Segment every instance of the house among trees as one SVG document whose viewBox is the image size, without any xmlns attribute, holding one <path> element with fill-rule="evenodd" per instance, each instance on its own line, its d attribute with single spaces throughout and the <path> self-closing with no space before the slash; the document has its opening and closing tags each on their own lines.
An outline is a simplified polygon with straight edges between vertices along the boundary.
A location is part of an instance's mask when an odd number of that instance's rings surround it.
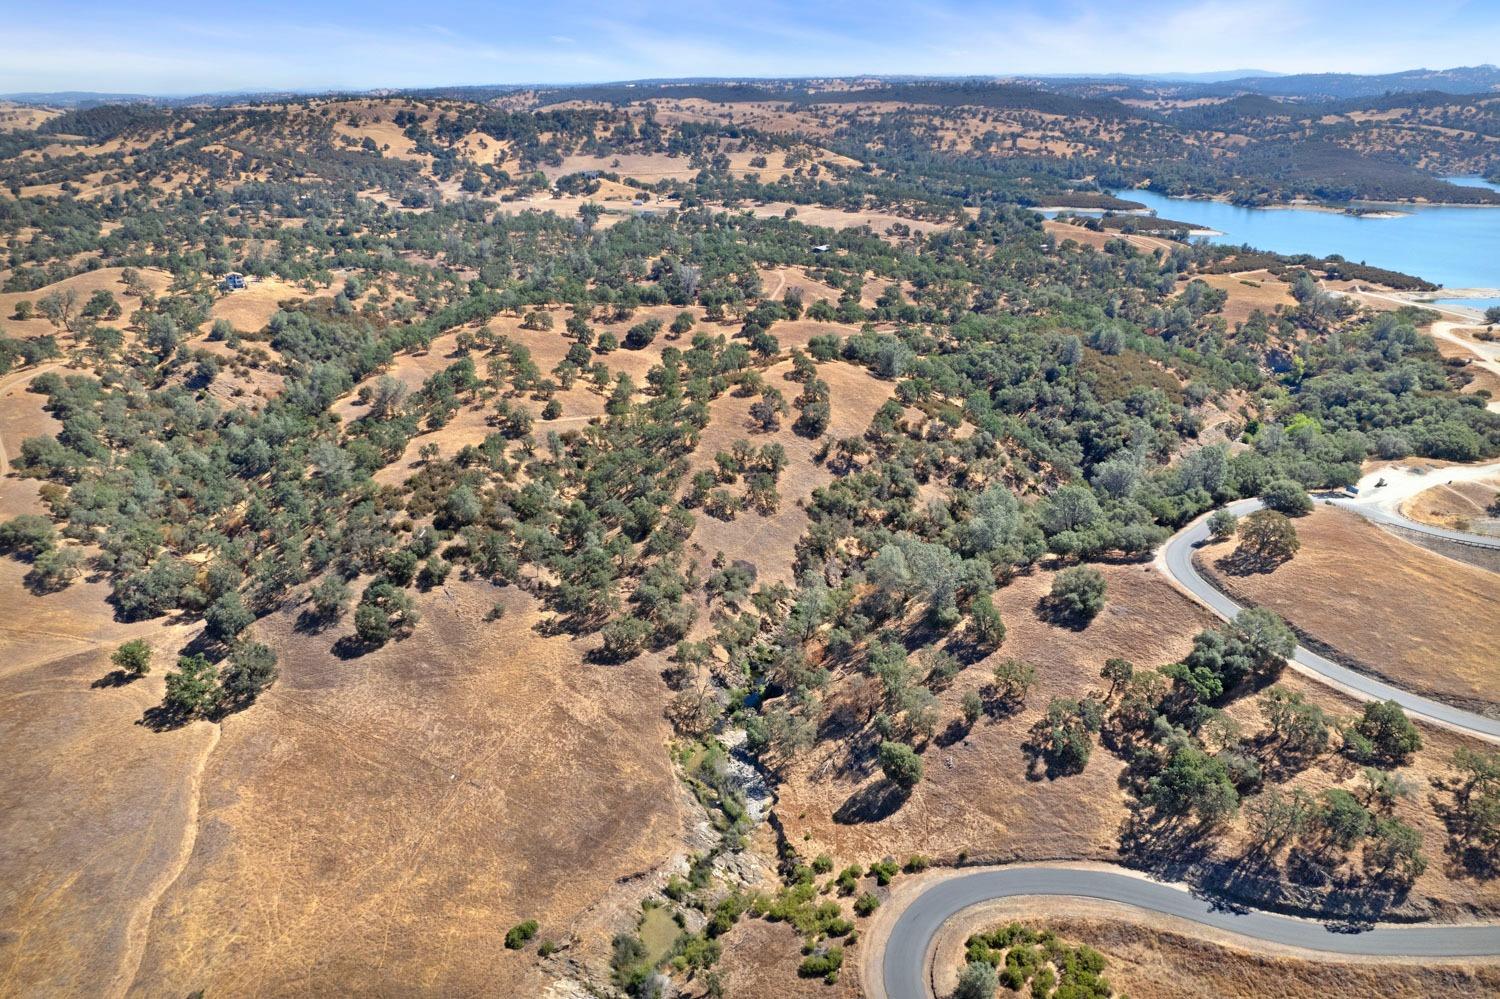
<svg viewBox="0 0 1500 999">
<path fill-rule="evenodd" d="M 830 250 L 830 246 L 827 244 L 818 244 L 820 245 L 815 245 L 811 248 L 813 253 L 818 254 L 826 253 Z"/>
</svg>

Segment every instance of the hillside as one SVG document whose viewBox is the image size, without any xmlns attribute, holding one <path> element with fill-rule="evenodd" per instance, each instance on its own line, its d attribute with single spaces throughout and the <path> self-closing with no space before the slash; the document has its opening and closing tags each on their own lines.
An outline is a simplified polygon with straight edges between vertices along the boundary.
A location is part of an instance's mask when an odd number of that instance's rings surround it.
<svg viewBox="0 0 1500 999">
<path fill-rule="evenodd" d="M 1428 172 L 1477 167 L 1493 140 L 1489 99 L 1289 112 L 1260 103 L 1153 109 L 1014 86 L 884 83 L 840 91 L 803 82 L 741 90 L 703 83 L 655 90 L 305 97 L 199 106 L 93 105 L 11 117 L 0 134 L 0 646 L 0 732 L 16 763 L 1 782 L 0 993 L 624 995 L 861 995 L 861 936 L 901 879 L 931 866 L 1052 858 L 1120 863 L 1246 903 L 1341 920 L 1466 921 L 1500 916 L 1493 748 L 1473 736 L 1390 716 L 1285 666 L 1293 634 L 1274 613 L 1221 623 L 1149 565 L 1166 537 L 1224 502 L 1349 485 L 1373 459 L 1489 460 L 1500 454 L 1500 419 L 1469 369 L 1443 358 L 1416 308 L 1372 312 L 1329 288 L 1425 286 L 1374 266 L 1184 242 L 1180 230 L 1042 217 L 1025 206 L 1102 201 L 1105 175 L 1284 196 L 1332 181 L 1413 197 L 1447 197 Z M 1273 607 L 1333 558 L 1338 535 L 1322 512 L 1295 522 L 1308 548 L 1253 587 Z M 1421 688 L 1493 711 L 1485 670 L 1467 660 L 1462 685 L 1422 678 Z M 1105 929 L 1132 984 L 1149 974 L 1137 937 Z M 1412 970 L 1409 987 L 1460 995 L 1488 973 L 1442 979 Z M 1277 983 L 1278 963 L 1236 958 L 1252 992 Z M 1327 605 L 1305 625 L 1331 646 L 1350 638 Z M 1415 672 L 1428 634 L 1415 627 L 1389 640 Z M 1369 552 L 1410 547 L 1381 533 Z"/>
</svg>

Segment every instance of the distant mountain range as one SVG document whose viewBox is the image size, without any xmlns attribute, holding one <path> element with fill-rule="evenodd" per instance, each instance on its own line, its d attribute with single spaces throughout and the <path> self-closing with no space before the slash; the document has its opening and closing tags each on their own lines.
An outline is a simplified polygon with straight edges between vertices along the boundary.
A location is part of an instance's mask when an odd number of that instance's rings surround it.
<svg viewBox="0 0 1500 999">
<path fill-rule="evenodd" d="M 1250 94 L 1292 100 L 1331 100 L 1370 97 L 1402 92 L 1434 92 L 1457 94 L 1500 92 L 1500 66 L 1485 65 L 1437 70 L 1419 69 L 1376 75 L 1334 73 L 1284 74 L 1249 69 L 1197 73 L 1109 74 L 1082 76 L 925 77 L 893 74 L 849 78 L 864 84 L 952 81 L 1015 83 L 1078 96 L 1208 97 Z M 695 79 L 622 81 L 606 84 L 578 84 L 446 86 L 349 92 L 311 91 L 231 92 L 185 96 L 68 91 L 0 94 L 0 100 L 57 107 L 82 108 L 115 103 L 142 103 L 167 106 L 190 105 L 220 105 L 248 100 L 269 101 L 346 93 L 480 99 L 524 89 L 566 90 L 576 88 L 602 88 L 729 85 L 817 92 L 831 81 L 813 78 L 763 79 Z"/>
<path fill-rule="evenodd" d="M 1312 100 L 1362 98 L 1398 92 L 1434 92 L 1464 94 L 1500 91 L 1500 66 L 1486 65 L 1439 70 L 1417 69 L 1388 74 L 1372 75 L 1334 73 L 1281 75 L 1250 72 L 1239 74 L 1162 74 L 1138 76 L 1114 75 L 1078 77 L 1012 77 L 1015 82 L 1031 83 L 1039 87 L 1092 96 L 1107 91 L 1118 92 L 1122 85 L 1142 93 L 1188 97 L 1251 94 L 1285 99 Z"/>
</svg>

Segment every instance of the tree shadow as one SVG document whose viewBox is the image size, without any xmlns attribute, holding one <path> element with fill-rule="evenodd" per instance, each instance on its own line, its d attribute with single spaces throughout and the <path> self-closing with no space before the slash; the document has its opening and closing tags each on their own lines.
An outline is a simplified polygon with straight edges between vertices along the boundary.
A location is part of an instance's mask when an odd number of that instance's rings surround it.
<svg viewBox="0 0 1500 999">
<path fill-rule="evenodd" d="M 1435 777 L 1430 780 L 1435 792 L 1427 797 L 1435 814 L 1449 834 L 1443 850 L 1446 857 L 1445 873 L 1456 879 L 1465 877 L 1487 880 L 1500 876 L 1500 855 L 1493 846 L 1483 842 L 1476 842 L 1472 828 L 1473 824 L 1464 807 L 1461 782 L 1451 778 Z"/>
<path fill-rule="evenodd" d="M 379 644 L 369 643 L 360 639 L 355 635 L 347 635 L 336 640 L 330 648 L 330 652 L 339 659 L 347 661 L 361 657 L 381 647 L 384 643 Z"/>
<path fill-rule="evenodd" d="M 909 799 L 910 793 L 889 781 L 883 780 L 856 791 L 847 798 L 833 814 L 833 818 L 836 823 L 848 825 L 878 822 L 893 815 Z"/>
<path fill-rule="evenodd" d="M 1214 566 L 1226 575 L 1240 577 L 1271 573 L 1290 560 L 1290 558 L 1280 559 L 1257 557 L 1241 550 L 1236 550 L 1215 560 Z"/>
<path fill-rule="evenodd" d="M 1034 615 L 1041 622 L 1076 632 L 1081 632 L 1087 629 L 1097 615 L 1088 615 L 1071 611 L 1065 605 L 1048 594 L 1041 597 L 1034 608 Z"/>
<path fill-rule="evenodd" d="M 96 689 L 114 688 L 127 685 L 137 679 L 136 675 L 121 669 L 115 669 L 92 681 L 89 687 Z"/>
<path fill-rule="evenodd" d="M 167 732 L 180 728 L 186 724 L 190 719 L 181 713 L 170 709 L 164 705 L 155 705 L 145 710 L 141 718 L 137 723 L 157 733 Z"/>
<path fill-rule="evenodd" d="M 941 732 L 936 735 L 934 740 L 936 745 L 941 748 L 946 748 L 966 739 L 972 728 L 961 718 L 954 718 Z"/>
<path fill-rule="evenodd" d="M 297 633 L 312 635 L 320 634 L 337 622 L 339 618 L 339 614 L 322 614 L 312 607 L 308 607 L 299 612 L 294 622 L 294 629 Z"/>
<path fill-rule="evenodd" d="M 1212 841 L 1202 824 L 1184 817 L 1158 814 L 1147 806 L 1138 803 L 1120 827 L 1120 854 L 1134 865 L 1172 880 L 1180 880 L 1212 855 Z"/>
</svg>

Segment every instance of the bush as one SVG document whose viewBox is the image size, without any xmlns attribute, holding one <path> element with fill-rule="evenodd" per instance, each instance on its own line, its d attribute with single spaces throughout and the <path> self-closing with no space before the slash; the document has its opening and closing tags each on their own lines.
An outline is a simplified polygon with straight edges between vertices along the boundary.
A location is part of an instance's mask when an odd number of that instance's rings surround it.
<svg viewBox="0 0 1500 999">
<path fill-rule="evenodd" d="M 986 961 L 969 961 L 960 974 L 958 984 L 952 995 L 953 999 L 994 999 L 999 982 L 995 967 Z"/>
<path fill-rule="evenodd" d="M 923 764 L 919 755 L 908 746 L 902 743 L 888 741 L 881 744 L 878 752 L 879 762 L 884 775 L 893 783 L 905 790 L 913 789 L 923 777 Z"/>
<path fill-rule="evenodd" d="M 56 533 L 50 520 L 40 515 L 24 514 L 0 525 L 0 551 L 34 556 L 53 547 L 55 543 Z"/>
<path fill-rule="evenodd" d="M 1086 623 L 1092 620 L 1105 605 L 1106 582 L 1102 574 L 1094 569 L 1083 566 L 1075 566 L 1059 573 L 1053 580 L 1049 600 L 1054 611 L 1059 617 L 1076 622 Z"/>
<path fill-rule="evenodd" d="M 205 635 L 212 640 L 225 643 L 231 642 L 254 621 L 254 615 L 246 608 L 240 595 L 234 591 L 229 591 L 221 596 L 210 606 L 205 614 Z"/>
<path fill-rule="evenodd" d="M 798 969 L 799 976 L 806 978 L 825 978 L 831 982 L 835 981 L 843 959 L 843 951 L 841 947 L 834 946 L 823 952 L 811 954 L 804 958 Z"/>
<path fill-rule="evenodd" d="M 989 594 L 980 593 L 971 600 L 970 607 L 973 633 L 976 643 L 992 651 L 1000 647 L 1006 637 L 1006 627 Z"/>
<path fill-rule="evenodd" d="M 1261 491 L 1260 498 L 1267 508 L 1291 516 L 1303 515 L 1311 512 L 1313 508 L 1312 500 L 1302 485 L 1294 480 L 1286 479 L 1278 479 L 1267 484 Z"/>
<path fill-rule="evenodd" d="M 1227 509 L 1220 509 L 1215 511 L 1209 518 L 1207 524 L 1211 536 L 1216 540 L 1227 540 L 1235 535 L 1238 524 L 1238 517 Z"/>
<path fill-rule="evenodd" d="M 653 342 L 662 325 L 661 319 L 649 319 L 631 327 L 628 331 L 624 340 L 624 345 L 627 349 L 636 350 L 642 349 Z"/>
<path fill-rule="evenodd" d="M 872 913 L 879 907 L 880 903 L 879 899 L 872 893 L 866 892 L 857 899 L 854 904 L 854 910 L 856 914 L 861 917 L 869 916 Z"/>
<path fill-rule="evenodd" d="M 603 629 L 603 654 L 610 659 L 617 662 L 631 659 L 640 654 L 644 648 L 651 630 L 647 622 L 633 617 L 625 617 L 612 622 Z"/>
<path fill-rule="evenodd" d="M 116 667 L 128 675 L 138 677 L 149 673 L 152 654 L 151 646 L 141 638 L 121 644 L 112 655 L 111 660 Z"/>
<path fill-rule="evenodd" d="M 526 920 L 509 929 L 505 937 L 505 948 L 513 950 L 519 950 L 536 935 L 539 929 L 539 923 L 534 920 Z"/>
<path fill-rule="evenodd" d="M 388 615 L 377 606 L 367 603 L 361 603 L 355 611 L 355 632 L 359 640 L 367 645 L 378 646 L 387 642 L 391 636 L 391 629 Z"/>
<path fill-rule="evenodd" d="M 228 665 L 221 671 L 220 690 L 223 699 L 230 704 L 245 705 L 254 701 L 262 691 L 274 681 L 277 675 L 275 653 L 265 644 L 254 642 L 240 642 L 229 657 Z"/>
<path fill-rule="evenodd" d="M 188 718 L 209 711 L 217 701 L 217 670 L 202 654 L 180 657 L 175 671 L 167 675 L 164 705 L 168 712 L 179 717 Z"/>
<path fill-rule="evenodd" d="M 1362 716 L 1355 726 L 1358 733 L 1368 740 L 1374 754 L 1392 761 L 1403 761 L 1422 746 L 1421 734 L 1416 727 L 1407 717 L 1399 704 L 1393 701 L 1366 703 Z"/>
</svg>

